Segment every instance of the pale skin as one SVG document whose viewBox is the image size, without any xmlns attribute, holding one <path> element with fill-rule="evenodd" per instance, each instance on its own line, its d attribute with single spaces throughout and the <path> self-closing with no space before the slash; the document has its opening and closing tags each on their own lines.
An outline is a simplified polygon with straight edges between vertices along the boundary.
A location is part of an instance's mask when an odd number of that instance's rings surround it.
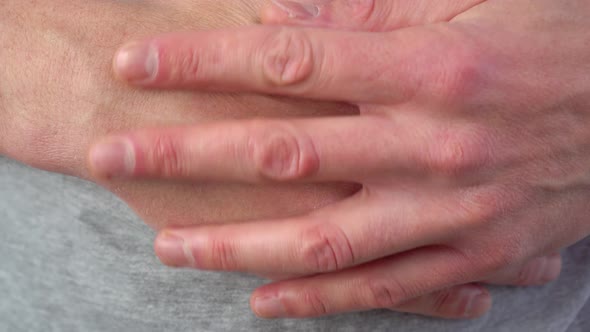
<svg viewBox="0 0 590 332">
<path fill-rule="evenodd" d="M 243 271 L 267 275 L 299 276 L 260 287 L 252 296 L 253 310 L 262 317 L 307 317 L 351 311 L 385 308 L 421 313 L 437 292 L 506 274 L 536 257 L 544 257 L 589 235 L 590 131 L 590 27 L 588 2 L 541 0 L 449 1 L 381 2 L 368 0 L 324 2 L 305 17 L 306 11 L 285 6 L 267 8 L 262 14 L 266 24 L 292 25 L 288 27 L 267 26 L 236 30 L 168 34 L 138 41 L 121 49 L 114 62 L 118 77 L 133 85 L 154 88 L 192 88 L 202 90 L 255 92 L 345 102 L 359 107 L 360 116 L 335 116 L 318 119 L 235 121 L 138 131 L 105 138 L 91 150 L 89 159 L 97 176 L 244 183 L 321 183 L 328 181 L 358 182 L 363 188 L 351 197 L 307 214 L 286 218 L 266 218 L 246 223 L 166 229 L 156 241 L 156 251 L 165 264 L 212 270 Z M 425 312 L 444 317 L 473 317 L 484 313 L 490 305 L 488 294 L 473 292 L 451 312 Z M 550 259 L 540 264 L 553 273 L 549 278 L 535 276 L 539 280 L 557 277 L 556 259 Z M 433 8 L 434 17 L 423 8 Z"/>
</svg>

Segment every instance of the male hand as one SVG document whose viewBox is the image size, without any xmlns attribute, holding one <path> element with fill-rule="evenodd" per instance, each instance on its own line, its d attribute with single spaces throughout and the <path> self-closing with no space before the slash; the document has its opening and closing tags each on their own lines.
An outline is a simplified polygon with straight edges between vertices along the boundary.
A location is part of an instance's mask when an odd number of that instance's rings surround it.
<svg viewBox="0 0 590 332">
<path fill-rule="evenodd" d="M 307 215 L 285 219 L 266 219 L 248 223 L 165 230 L 156 243 L 159 256 L 166 264 L 216 270 L 248 271 L 262 274 L 306 276 L 261 287 L 252 297 L 254 312 L 265 317 L 306 317 L 347 311 L 387 308 L 417 312 L 415 305 L 428 294 L 443 294 L 441 304 L 454 286 L 495 278 L 507 271 L 514 271 L 533 258 L 548 255 L 589 235 L 589 154 L 587 142 L 590 135 L 589 22 L 590 4 L 581 0 L 565 3 L 547 0 L 473 2 L 456 13 L 425 21 L 433 23 L 404 28 L 394 4 L 403 2 L 339 1 L 310 9 L 305 24 L 300 11 L 280 15 L 275 8 L 264 13 L 268 22 L 377 31 L 373 32 L 269 27 L 165 35 L 129 45 L 119 53 L 115 63 L 118 75 L 133 84 L 150 87 L 259 92 L 317 99 L 346 101 L 359 107 L 361 115 L 316 119 L 237 121 L 134 132 L 109 138 L 91 150 L 91 162 L 100 176 L 247 183 L 319 183 L 329 181 L 357 182 L 364 187 L 353 197 Z M 489 298 L 475 291 L 454 299 L 461 309 L 439 315 L 447 317 L 476 316 L 489 308 Z M 555 278 L 559 270 L 556 258 L 541 259 L 529 277 L 539 283 Z M 422 1 L 414 8 L 423 8 L 429 1 Z"/>
</svg>

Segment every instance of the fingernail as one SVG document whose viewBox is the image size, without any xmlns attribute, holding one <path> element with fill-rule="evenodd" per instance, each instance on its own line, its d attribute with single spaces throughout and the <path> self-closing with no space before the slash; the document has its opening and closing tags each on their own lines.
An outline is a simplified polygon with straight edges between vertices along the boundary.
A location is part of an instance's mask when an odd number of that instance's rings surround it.
<svg viewBox="0 0 590 332">
<path fill-rule="evenodd" d="M 131 142 L 124 139 L 114 139 L 99 144 L 92 148 L 90 155 L 90 161 L 93 171 L 104 177 L 125 177 L 133 174 L 135 167 L 135 153 Z"/>
<path fill-rule="evenodd" d="M 461 294 L 459 298 L 458 304 L 459 308 L 462 308 L 463 316 L 467 318 L 480 316 L 486 312 L 490 308 L 491 304 L 491 296 L 487 292 L 480 288 L 476 286 L 472 287 L 461 289 Z"/>
<path fill-rule="evenodd" d="M 294 1 L 284 0 L 271 0 L 277 8 L 285 12 L 290 18 L 305 19 L 310 19 L 319 16 L 320 12 L 320 6 L 310 3 L 303 3 Z"/>
<path fill-rule="evenodd" d="M 279 298 L 275 296 L 270 296 L 268 297 L 259 297 L 255 299 L 254 304 L 254 310 L 257 316 L 265 318 L 278 318 L 286 316 L 286 312 L 284 307 Z"/>
<path fill-rule="evenodd" d="M 176 267 L 194 267 L 194 259 L 189 247 L 186 244 L 185 240 L 181 237 L 175 234 L 168 232 L 164 232 L 156 238 L 155 249 L 158 258 L 166 265 Z"/>
<path fill-rule="evenodd" d="M 148 43 L 133 42 L 122 47 L 115 56 L 114 65 L 115 73 L 124 80 L 133 83 L 145 83 L 154 79 L 157 73 L 158 67 L 158 54 L 155 48 Z"/>
</svg>

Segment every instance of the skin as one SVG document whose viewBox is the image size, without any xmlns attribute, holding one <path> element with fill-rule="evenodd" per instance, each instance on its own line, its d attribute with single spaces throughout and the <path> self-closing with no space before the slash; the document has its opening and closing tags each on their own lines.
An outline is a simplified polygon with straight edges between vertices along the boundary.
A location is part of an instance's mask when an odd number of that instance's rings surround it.
<svg viewBox="0 0 590 332">
<path fill-rule="evenodd" d="M 267 23 L 321 27 L 313 29 L 270 27 L 161 35 L 121 49 L 118 57 L 129 57 L 129 51 L 152 50 L 152 62 L 114 62 L 118 74 L 133 84 L 146 87 L 258 92 L 347 102 L 360 108 L 360 116 L 264 121 L 225 121 L 212 124 L 140 131 L 107 138 L 92 149 L 90 160 L 98 174 L 134 178 L 252 183 L 322 183 L 326 181 L 345 181 L 363 184 L 363 189 L 353 196 L 309 214 L 283 219 L 262 219 L 247 223 L 165 230 L 155 244 L 160 257 L 166 264 L 199 268 L 301 276 L 262 287 L 253 294 L 252 305 L 257 314 L 264 317 L 308 317 L 349 311 L 390 308 L 414 310 L 415 298 L 461 284 L 484 280 L 532 259 L 567 247 L 590 234 L 589 183 L 590 87 L 588 57 L 590 5 L 586 1 L 559 2 L 548 0 L 474 1 L 460 11 L 420 26 L 415 19 L 404 21 L 391 2 L 337 1 L 319 6 L 319 16 L 304 17 L 270 8 L 263 15 Z M 466 306 L 484 312 L 487 308 L 475 292 Z M 166 153 L 154 153 L 157 142 L 166 142 Z M 431 2 L 418 0 L 415 11 Z M 147 72 L 139 81 L 137 67 Z M 395 30 L 405 24 L 413 27 Z"/>
</svg>

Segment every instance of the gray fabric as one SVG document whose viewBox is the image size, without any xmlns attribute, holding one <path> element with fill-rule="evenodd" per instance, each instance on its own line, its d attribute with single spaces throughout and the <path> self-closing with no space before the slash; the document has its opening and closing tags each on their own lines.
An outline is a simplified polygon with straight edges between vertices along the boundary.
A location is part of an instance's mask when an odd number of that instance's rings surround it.
<svg viewBox="0 0 590 332">
<path fill-rule="evenodd" d="M 155 258 L 152 249 L 153 234 L 125 205 L 108 193 L 91 184 L 72 178 L 31 169 L 0 157 L 0 331 L 14 332 L 57 331 L 276 331 L 548 331 L 590 332 L 590 239 L 565 251 L 565 269 L 559 281 L 543 288 L 494 288 L 495 306 L 490 314 L 480 320 L 463 322 L 436 320 L 384 311 L 346 315 L 321 319 L 264 321 L 253 317 L 248 308 L 249 292 L 262 281 L 248 276 L 172 270 L 161 266 Z"/>
</svg>

